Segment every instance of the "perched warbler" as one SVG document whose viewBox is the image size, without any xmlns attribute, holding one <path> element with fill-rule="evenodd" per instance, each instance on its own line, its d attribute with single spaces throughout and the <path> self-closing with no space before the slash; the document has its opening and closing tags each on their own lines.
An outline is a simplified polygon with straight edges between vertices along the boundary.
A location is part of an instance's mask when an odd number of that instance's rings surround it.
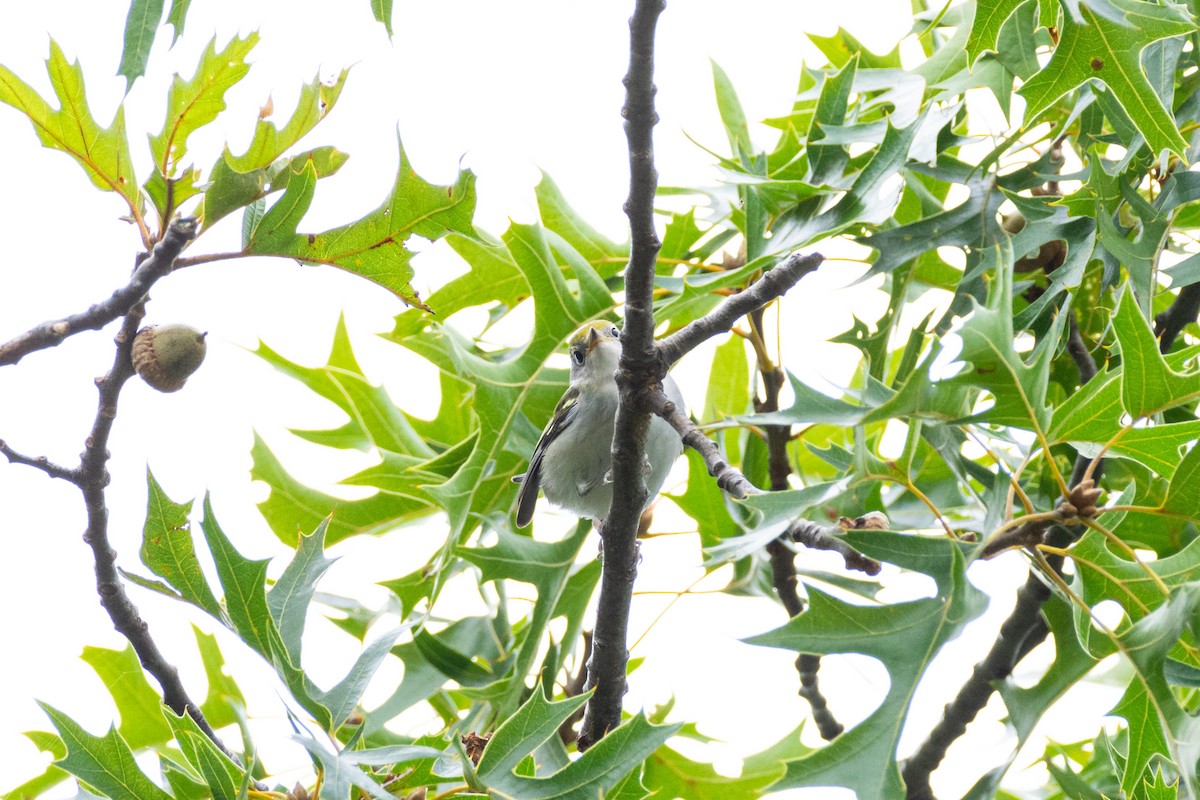
<svg viewBox="0 0 1200 800">
<path fill-rule="evenodd" d="M 584 326 L 568 341 L 571 364 L 570 383 L 533 451 L 527 473 L 513 479 L 521 483 L 516 520 L 518 527 L 525 527 L 531 521 L 540 485 L 548 501 L 578 515 L 602 522 L 612 502 L 611 453 L 618 402 L 618 389 L 615 378 L 620 353 L 619 329 L 607 321 L 595 321 Z M 652 415 L 646 437 L 643 477 L 648 494 L 643 509 L 655 498 L 683 447 L 679 434 L 662 418 Z M 678 386 L 668 374 L 663 381 L 663 391 L 681 410 L 685 405 Z"/>
</svg>

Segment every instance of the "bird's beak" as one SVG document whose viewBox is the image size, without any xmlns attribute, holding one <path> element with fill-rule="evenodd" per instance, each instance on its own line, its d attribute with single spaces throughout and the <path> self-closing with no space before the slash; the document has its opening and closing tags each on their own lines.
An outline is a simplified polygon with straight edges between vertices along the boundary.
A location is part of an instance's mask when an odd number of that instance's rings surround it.
<svg viewBox="0 0 1200 800">
<path fill-rule="evenodd" d="M 590 328 L 588 333 L 587 342 L 587 349 L 589 353 L 597 344 L 601 340 L 601 336 L 596 328 Z"/>
</svg>

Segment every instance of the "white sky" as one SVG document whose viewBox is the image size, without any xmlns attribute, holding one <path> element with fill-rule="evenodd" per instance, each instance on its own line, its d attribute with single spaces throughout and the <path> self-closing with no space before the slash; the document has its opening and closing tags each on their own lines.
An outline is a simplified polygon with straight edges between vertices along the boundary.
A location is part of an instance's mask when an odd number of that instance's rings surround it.
<svg viewBox="0 0 1200 800">
<path fill-rule="evenodd" d="M 183 39 L 168 53 L 169 33 L 156 44 L 149 75 L 136 84 L 126 103 L 127 124 L 141 181 L 149 170 L 144 134 L 159 131 L 170 73 L 192 74 L 198 55 L 215 31 L 219 47 L 235 32 L 261 31 L 252 71 L 229 96 L 231 111 L 189 145 L 197 164 L 207 169 L 227 137 L 235 153 L 245 148 L 259 106 L 272 95 L 277 120 L 287 120 L 301 83 L 355 65 L 338 106 L 301 147 L 332 143 L 352 156 L 338 176 L 322 182 L 302 230 L 320 231 L 376 208 L 395 178 L 397 129 L 418 172 L 431 181 L 450 182 L 460 162 L 478 173 L 478 226 L 498 236 L 511 220 L 535 221 L 533 186 L 544 168 L 585 218 L 615 239 L 625 237 L 626 151 L 620 119 L 630 4 L 553 1 L 396 3 L 393 43 L 370 17 L 366 3 L 195 0 Z M 181 501 L 211 490 L 220 521 L 251 558 L 284 553 L 253 507 L 266 493 L 248 480 L 251 431 L 258 429 L 298 478 L 325 485 L 368 463 L 361 454 L 336 454 L 299 445 L 285 430 L 340 424 L 339 415 L 247 353 L 260 338 L 296 361 L 322 364 L 337 316 L 345 312 L 366 373 L 411 411 L 431 407 L 411 390 L 430 374 L 369 334 L 386 330 L 403 305 L 386 291 L 335 270 L 301 268 L 290 261 L 244 261 L 187 270 L 155 288 L 148 322 L 187 322 L 210 332 L 208 362 L 181 393 L 161 396 L 135 381 L 126 387 L 112 441 L 111 536 L 122 566 L 137 571 L 147 463 L 173 498 Z M 50 727 L 32 698 L 50 702 L 99 734 L 114 716 L 94 673 L 77 658 L 83 646 L 124 647 L 96 600 L 79 493 L 28 468 L 0 464 L 0 529 L 6 542 L 0 565 L 0 638 L 6 649 L 0 692 L 0 752 L 6 762 L 2 790 L 42 771 L 47 760 L 19 732 Z M 680 0 L 668 6 L 659 25 L 657 161 L 662 184 L 702 184 L 716 179 L 711 157 L 686 137 L 723 153 L 726 146 L 712 94 L 710 57 L 730 74 L 751 121 L 787 112 L 803 58 L 821 63 L 803 33 L 831 34 L 839 21 L 876 50 L 888 50 L 911 23 L 906 2 L 843 0 L 837 3 Z M 73 160 L 39 146 L 25 118 L 0 106 L 0 139 L 7 157 L 0 190 L 0 341 L 44 320 L 81 310 L 124 283 L 139 243 L 116 198 L 93 190 Z M 808 710 L 795 695 L 794 653 L 744 646 L 735 640 L 782 624 L 782 610 L 771 602 L 701 595 L 677 604 L 633 654 L 647 659 L 633 679 L 629 707 L 678 700 L 674 718 L 699 720 L 702 730 L 727 742 L 698 750 L 725 768 L 784 735 Z M 111 327 L 0 370 L 0 436 L 18 450 L 74 465 L 95 408 L 94 379 L 111 363 Z M 125 86 L 116 74 L 126 3 L 47 2 L 8 8 L 0 32 L 0 62 L 46 93 L 47 33 L 83 64 L 94 114 L 106 125 Z M 837 294 L 861 272 L 854 264 L 833 262 L 794 292 L 796 318 L 812 321 L 811 343 L 796 343 L 787 366 L 809 380 L 845 378 L 845 351 L 815 343 L 849 327 L 851 310 L 872 321 L 881 309 L 879 296 Z M 398 533 L 333 549 L 342 557 L 325 586 L 383 599 L 370 582 L 402 575 L 422 562 L 432 544 Z M 215 627 L 180 607 L 131 588 L 154 634 L 196 698 L 204 693 L 188 622 Z M 821 672 L 826 694 L 844 723 L 863 718 L 886 690 L 884 671 L 870 660 L 849 658 Z M 642 590 L 679 590 L 696 579 L 695 546 L 684 537 L 666 537 L 644 547 Z M 220 640 L 235 678 L 251 688 L 251 713 L 282 724 L 282 706 L 263 665 L 226 635 Z M 351 657 L 344 634 L 314 620 L 312 635 L 339 655 L 329 663 L 306 664 L 322 686 L 339 677 Z M 457 265 L 436 247 L 417 261 L 416 288 L 426 297 Z M 305 777 L 308 759 L 295 747 L 274 745 L 264 732 L 258 742 L 269 767 Z M 939 686 L 957 685 L 989 643 L 984 639 L 939 670 Z M 194 253 L 237 248 L 239 213 L 201 239 Z M 644 632 L 669 598 L 639 598 L 631 631 Z M 1022 573 L 1015 559 L 979 577 L 1010 588 Z M 916 714 L 923 734 L 947 699 L 932 696 Z M 998 725 L 991 727 L 984 752 L 1005 753 Z M 937 785 L 964 789 L 974 773 Z M 769 147 L 776 134 L 760 126 L 756 139 Z M 1056 731 L 1064 740 L 1089 731 Z"/>
</svg>

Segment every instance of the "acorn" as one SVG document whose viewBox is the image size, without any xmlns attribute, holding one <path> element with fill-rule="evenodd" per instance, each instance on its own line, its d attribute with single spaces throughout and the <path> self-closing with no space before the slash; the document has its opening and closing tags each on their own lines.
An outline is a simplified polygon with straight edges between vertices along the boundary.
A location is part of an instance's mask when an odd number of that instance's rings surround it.
<svg viewBox="0 0 1200 800">
<path fill-rule="evenodd" d="M 206 355 L 206 332 L 200 332 L 186 325 L 172 324 L 157 326 L 146 326 L 136 334 L 132 348 L 132 360 L 135 371 L 149 385 L 159 391 L 168 393 L 177 391 L 183 387 L 188 377 L 198 369 Z"/>
</svg>

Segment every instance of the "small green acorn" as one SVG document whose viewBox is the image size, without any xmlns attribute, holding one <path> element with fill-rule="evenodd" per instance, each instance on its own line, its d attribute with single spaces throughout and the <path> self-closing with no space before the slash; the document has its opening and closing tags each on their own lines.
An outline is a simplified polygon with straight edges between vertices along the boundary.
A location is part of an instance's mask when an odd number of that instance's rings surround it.
<svg viewBox="0 0 1200 800">
<path fill-rule="evenodd" d="M 147 384 L 159 391 L 168 393 L 177 391 L 183 387 L 188 377 L 198 369 L 206 355 L 206 333 L 182 324 L 145 326 L 136 334 L 132 348 L 132 361 L 136 372 Z"/>
</svg>

